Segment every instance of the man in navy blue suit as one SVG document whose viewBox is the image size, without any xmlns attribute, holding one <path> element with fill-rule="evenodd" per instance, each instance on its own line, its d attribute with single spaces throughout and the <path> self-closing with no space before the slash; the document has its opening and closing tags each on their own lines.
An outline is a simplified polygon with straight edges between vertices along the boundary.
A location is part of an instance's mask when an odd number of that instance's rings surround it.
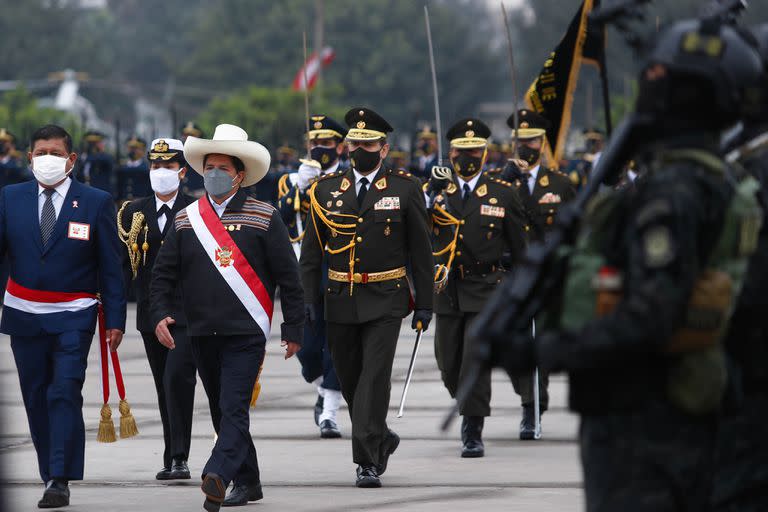
<svg viewBox="0 0 768 512">
<path fill-rule="evenodd" d="M 0 191 L 0 258 L 7 258 L 10 273 L 0 325 L 0 332 L 10 335 L 31 434 L 37 454 L 40 475 L 46 487 L 38 506 L 42 508 L 58 508 L 69 504 L 69 481 L 83 479 L 85 438 L 81 395 L 87 364 L 87 359 L 97 319 L 98 293 L 103 308 L 109 346 L 114 352 L 122 340 L 126 318 L 126 302 L 113 200 L 108 192 L 85 186 L 69 177 L 77 160 L 70 135 L 59 126 L 47 125 L 32 134 L 29 156 L 35 181 L 7 186 Z"/>
</svg>

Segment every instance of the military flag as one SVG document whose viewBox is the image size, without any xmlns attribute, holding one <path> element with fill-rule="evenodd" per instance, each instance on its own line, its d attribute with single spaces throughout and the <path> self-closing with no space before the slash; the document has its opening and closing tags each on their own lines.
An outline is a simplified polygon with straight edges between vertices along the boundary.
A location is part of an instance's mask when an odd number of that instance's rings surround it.
<svg viewBox="0 0 768 512">
<path fill-rule="evenodd" d="M 601 69 L 601 76 L 605 77 L 605 26 L 594 26 L 589 24 L 589 13 L 599 6 L 600 0 L 584 0 L 571 22 L 564 36 L 546 60 L 540 73 L 526 92 L 525 101 L 529 108 L 546 117 L 552 125 L 547 131 L 548 148 L 546 152 L 551 164 L 557 165 L 564 150 L 570 124 L 575 91 L 582 63 L 586 62 L 595 65 Z"/>
<path fill-rule="evenodd" d="M 302 67 L 296 74 L 292 84 L 293 90 L 297 91 L 312 90 L 316 84 L 322 68 L 326 67 L 335 59 L 335 53 L 333 49 L 329 47 L 324 47 L 320 53 L 314 52 L 311 54 Z"/>
</svg>

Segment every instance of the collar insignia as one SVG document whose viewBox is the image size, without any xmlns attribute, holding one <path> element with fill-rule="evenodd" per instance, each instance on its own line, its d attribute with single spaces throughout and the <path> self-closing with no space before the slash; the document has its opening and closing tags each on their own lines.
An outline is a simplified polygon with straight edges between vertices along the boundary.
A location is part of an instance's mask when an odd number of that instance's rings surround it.
<svg viewBox="0 0 768 512">
<path fill-rule="evenodd" d="M 488 192 L 487 186 L 488 185 L 484 184 L 477 188 L 477 189 L 476 193 L 478 197 L 484 197 Z"/>
<path fill-rule="evenodd" d="M 544 175 L 539 181 L 539 185 L 543 187 L 547 187 L 549 185 L 549 181 L 548 176 Z"/>
<path fill-rule="evenodd" d="M 345 177 L 342 181 L 340 186 L 340 190 L 343 192 L 347 191 L 351 185 L 351 183 L 349 179 Z"/>
<path fill-rule="evenodd" d="M 387 188 L 387 184 L 386 177 L 382 177 L 382 178 L 375 182 L 375 188 L 380 191 L 384 190 Z"/>
<path fill-rule="evenodd" d="M 454 194 L 457 190 L 458 188 L 454 183 L 450 183 L 446 189 L 446 191 L 450 196 L 450 194 Z"/>
</svg>

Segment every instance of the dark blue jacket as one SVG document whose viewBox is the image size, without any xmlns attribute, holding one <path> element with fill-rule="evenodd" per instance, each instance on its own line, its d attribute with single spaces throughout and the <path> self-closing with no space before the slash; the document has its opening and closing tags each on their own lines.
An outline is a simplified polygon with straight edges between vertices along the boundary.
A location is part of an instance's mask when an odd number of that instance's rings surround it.
<svg viewBox="0 0 768 512">
<path fill-rule="evenodd" d="M 34 290 L 66 292 L 100 293 L 105 312 L 106 327 L 125 330 L 126 316 L 126 300 L 117 233 L 115 208 L 111 197 L 107 192 L 85 186 L 73 179 L 65 198 L 53 233 L 44 248 L 42 244 L 38 207 L 38 183 L 34 181 L 4 187 L 0 192 L 0 258 L 7 258 L 11 278 L 19 285 Z M 20 311 L 6 305 L 3 309 L 0 332 L 18 336 L 34 336 L 46 333 L 52 334 L 75 330 L 94 331 L 96 316 L 96 307 L 74 312 L 35 314 Z M 88 241 L 68 237 L 70 222 L 88 224 L 90 233 Z"/>
</svg>

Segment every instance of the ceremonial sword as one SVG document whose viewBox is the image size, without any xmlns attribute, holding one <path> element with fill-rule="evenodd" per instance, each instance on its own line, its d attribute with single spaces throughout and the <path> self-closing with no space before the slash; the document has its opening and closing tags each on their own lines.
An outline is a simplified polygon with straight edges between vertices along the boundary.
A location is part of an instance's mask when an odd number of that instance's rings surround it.
<svg viewBox="0 0 768 512">
<path fill-rule="evenodd" d="M 401 397 L 399 409 L 397 417 L 399 418 L 403 417 L 404 413 L 405 402 L 414 370 L 415 362 L 420 345 L 423 330 L 421 320 L 417 324 L 417 335 L 412 355 L 410 361 L 409 367 L 402 395 Z"/>
<path fill-rule="evenodd" d="M 514 58 L 511 34 L 508 18 L 504 3 L 501 1 L 501 7 L 506 31 L 506 35 L 510 68 L 510 74 L 512 87 L 513 103 L 513 116 L 514 128 L 512 134 L 514 150 L 513 156 L 515 160 L 519 160 L 518 133 L 519 126 L 518 111 L 518 96 L 516 74 L 516 68 L 514 62 Z"/>
</svg>

